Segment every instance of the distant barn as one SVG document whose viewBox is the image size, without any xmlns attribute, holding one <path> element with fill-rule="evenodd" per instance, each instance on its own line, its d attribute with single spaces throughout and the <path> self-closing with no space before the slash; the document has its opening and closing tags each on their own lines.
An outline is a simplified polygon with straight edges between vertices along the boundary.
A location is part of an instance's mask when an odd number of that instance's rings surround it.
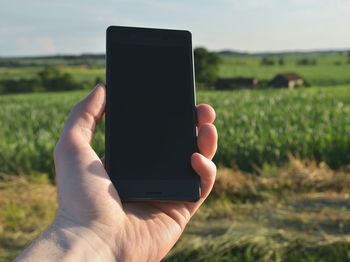
<svg viewBox="0 0 350 262">
<path fill-rule="evenodd" d="M 302 86 L 305 84 L 305 80 L 299 75 L 295 73 L 291 72 L 289 73 L 284 73 L 278 74 L 269 82 L 269 86 L 274 87 L 283 87 L 292 88 L 300 86 Z"/>
<path fill-rule="evenodd" d="M 222 78 L 217 80 L 215 84 L 215 88 L 218 90 L 225 90 L 244 89 L 253 89 L 257 87 L 258 85 L 258 80 L 255 78 L 239 77 L 235 77 L 237 78 Z"/>
</svg>

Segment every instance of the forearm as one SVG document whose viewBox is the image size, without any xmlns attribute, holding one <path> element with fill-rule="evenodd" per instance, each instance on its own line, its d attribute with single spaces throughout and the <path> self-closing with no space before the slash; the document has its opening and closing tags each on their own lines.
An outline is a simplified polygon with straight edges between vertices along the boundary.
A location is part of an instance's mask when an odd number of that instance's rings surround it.
<svg viewBox="0 0 350 262">
<path fill-rule="evenodd" d="M 31 243 L 15 261 L 98 261 L 115 261 L 115 255 L 109 245 L 99 237 L 91 230 L 85 227 L 77 226 L 72 223 L 64 221 L 64 222 L 56 219 L 36 240 Z"/>
</svg>

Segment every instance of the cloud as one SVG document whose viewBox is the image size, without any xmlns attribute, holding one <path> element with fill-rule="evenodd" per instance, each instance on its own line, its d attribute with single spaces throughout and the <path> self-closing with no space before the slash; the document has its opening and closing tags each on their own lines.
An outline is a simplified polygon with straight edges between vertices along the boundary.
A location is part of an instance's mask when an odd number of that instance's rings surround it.
<svg viewBox="0 0 350 262">
<path fill-rule="evenodd" d="M 350 0 L 240 0 L 203 0 L 199 1 L 177 0 L 80 0 L 72 1 L 68 0 L 54 1 L 33 0 L 29 1 L 11 0 L 0 8 L 0 55 L 19 54 L 17 55 L 64 53 L 104 52 L 105 44 L 105 30 L 108 25 L 121 25 L 187 29 L 192 31 L 195 45 L 204 45 L 211 49 L 232 48 L 252 51 L 267 50 L 310 48 L 350 46 L 350 35 L 347 30 L 350 23 Z"/>
</svg>

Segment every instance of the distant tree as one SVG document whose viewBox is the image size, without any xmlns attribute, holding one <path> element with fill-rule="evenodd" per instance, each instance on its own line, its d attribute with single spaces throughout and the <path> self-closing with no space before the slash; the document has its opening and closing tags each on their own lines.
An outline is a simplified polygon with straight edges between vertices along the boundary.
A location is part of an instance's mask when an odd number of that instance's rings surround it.
<svg viewBox="0 0 350 262">
<path fill-rule="evenodd" d="M 350 64 L 350 49 L 347 54 L 348 58 L 348 64 Z"/>
<path fill-rule="evenodd" d="M 275 62 L 272 58 L 265 56 L 261 59 L 261 65 L 266 66 L 271 66 L 275 65 Z"/>
<path fill-rule="evenodd" d="M 77 82 L 71 74 L 65 73 L 61 73 L 57 68 L 53 67 L 47 67 L 38 73 L 39 78 L 44 89 L 48 91 L 55 91 L 70 90 L 83 89 L 83 85 L 82 84 Z"/>
<path fill-rule="evenodd" d="M 35 78 L 31 79 L 18 79 L 2 80 L 0 83 L 0 93 L 16 93 L 31 92 L 35 92 L 42 91 L 42 87 L 39 79 L 38 78 Z"/>
<path fill-rule="evenodd" d="M 284 66 L 285 65 L 285 61 L 284 61 L 283 57 L 280 57 L 278 60 L 278 65 L 280 66 Z"/>
<path fill-rule="evenodd" d="M 195 74 L 195 78 L 197 83 L 197 87 L 207 89 L 213 88 L 214 83 L 218 77 L 219 71 L 219 66 L 221 62 L 221 58 L 217 53 L 209 51 L 202 47 L 194 49 L 194 60 Z"/>
<path fill-rule="evenodd" d="M 13 61 L 15 60 L 8 58 L 10 59 L 4 58 L 0 58 L 0 67 L 19 67 L 22 65 L 17 61 Z"/>
<path fill-rule="evenodd" d="M 101 77 L 96 77 L 94 83 L 94 85 L 100 84 L 105 82 L 103 80 Z"/>
<path fill-rule="evenodd" d="M 60 76 L 60 72 L 57 68 L 48 66 L 49 67 L 46 67 L 41 71 L 38 73 L 39 78 L 41 81 L 42 85 L 45 90 L 50 90 L 54 87 L 52 85 L 53 79 L 59 78 Z"/>
<path fill-rule="evenodd" d="M 317 63 L 316 59 L 306 58 L 302 58 L 296 61 L 297 66 L 298 65 L 305 66 L 312 66 L 317 64 Z"/>
<path fill-rule="evenodd" d="M 0 81 L 0 94 L 6 93 L 5 92 L 5 86 L 3 82 L 4 81 Z"/>
</svg>

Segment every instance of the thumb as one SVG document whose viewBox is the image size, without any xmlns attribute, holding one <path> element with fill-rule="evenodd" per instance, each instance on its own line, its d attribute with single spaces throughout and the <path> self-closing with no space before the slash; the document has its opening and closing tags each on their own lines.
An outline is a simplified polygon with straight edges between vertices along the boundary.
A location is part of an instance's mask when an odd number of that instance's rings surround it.
<svg viewBox="0 0 350 262">
<path fill-rule="evenodd" d="M 89 145 L 93 137 L 94 132 L 96 126 L 100 120 L 104 112 L 106 98 L 106 92 L 105 88 L 101 83 L 94 88 L 88 96 L 76 105 L 70 113 L 67 121 L 65 125 L 60 138 L 56 147 L 56 149 L 67 148 L 75 149 Z"/>
</svg>

